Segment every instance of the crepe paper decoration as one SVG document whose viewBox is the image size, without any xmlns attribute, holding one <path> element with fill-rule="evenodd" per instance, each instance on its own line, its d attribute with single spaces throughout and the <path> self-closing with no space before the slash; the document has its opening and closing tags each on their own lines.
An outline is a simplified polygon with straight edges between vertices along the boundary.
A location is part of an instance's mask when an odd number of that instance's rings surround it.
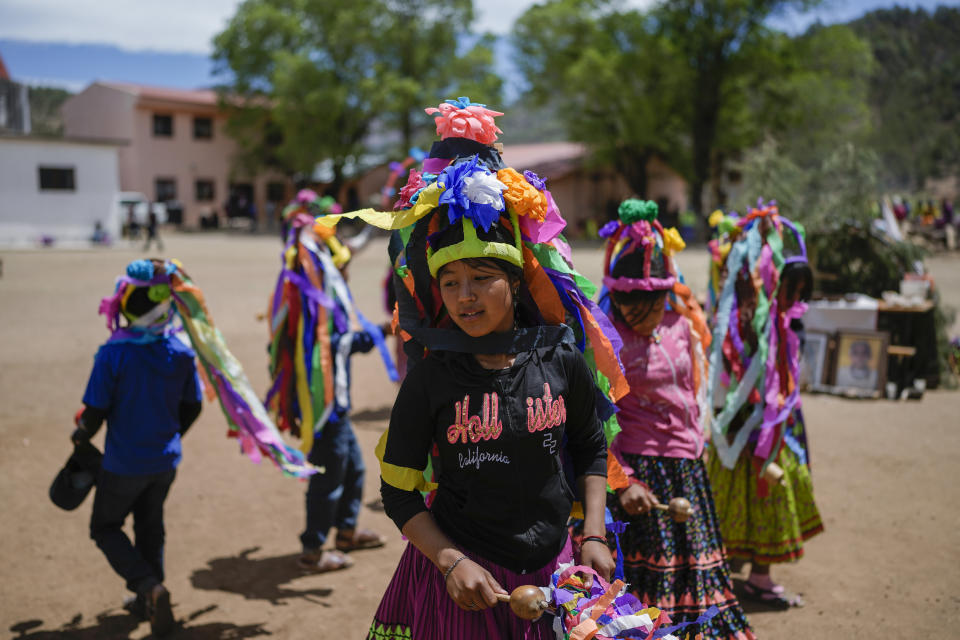
<svg viewBox="0 0 960 640">
<path fill-rule="evenodd" d="M 327 226 L 307 216 L 298 216 L 292 220 L 287 243 L 282 256 L 283 263 L 270 304 L 269 368 L 271 383 L 264 402 L 273 412 L 280 430 L 288 430 L 301 440 L 301 450 L 306 454 L 336 408 L 349 406 L 348 362 L 354 334 L 352 328 L 354 322 L 360 324 L 373 339 L 392 380 L 399 378 L 380 329 L 374 326 L 354 307 L 351 293 L 339 270 L 338 257 L 349 259 L 349 252 L 336 238 L 333 227 Z M 333 336 L 340 336 L 334 349 Z"/>
<path fill-rule="evenodd" d="M 631 224 L 642 220 L 650 222 L 656 219 L 658 212 L 658 205 L 653 201 L 647 201 L 635 199 L 627 199 L 622 202 L 618 209 L 618 216 L 624 224 Z"/>
<path fill-rule="evenodd" d="M 422 178 L 422 174 L 415 169 L 411 169 L 406 184 L 401 189 L 399 199 L 393 208 L 396 209 L 408 208 L 415 202 L 421 190 L 428 185 Z"/>
<path fill-rule="evenodd" d="M 561 252 L 567 262 L 572 264 L 572 255 L 566 242 L 561 241 L 559 246 L 555 243 L 566 226 L 566 222 L 562 216 L 552 197 L 551 193 L 547 190 L 543 194 L 546 199 L 547 207 L 543 220 L 539 220 L 529 217 L 520 217 L 520 227 L 525 240 L 534 244 L 547 243 L 553 243 L 556 249 Z"/>
<path fill-rule="evenodd" d="M 736 223 L 737 237 L 719 235 L 711 249 L 712 260 L 710 301 L 714 311 L 713 345 L 710 354 L 710 374 L 707 393 L 712 396 L 722 380 L 717 369 L 729 374 L 729 384 L 721 410 L 713 418 L 710 425 L 719 461 L 732 470 L 743 450 L 750 450 L 758 476 L 774 461 L 783 446 L 789 446 L 805 464 L 808 456 L 797 381 L 799 376 L 799 338 L 790 328 L 791 321 L 802 316 L 807 306 L 797 301 L 786 309 L 781 308 L 779 296 L 780 272 L 786 262 L 783 256 L 783 233 L 793 233 L 802 253 L 797 258 L 805 261 L 805 246 L 802 229 L 780 215 L 776 203 L 761 201 L 742 218 L 725 217 Z M 748 402 L 754 405 L 732 440 L 726 437 L 730 424 Z M 740 308 L 748 302 L 737 297 L 738 277 L 744 286 L 752 287 L 752 309 Z M 757 340 L 755 345 L 743 341 L 741 323 L 752 312 L 751 330 Z M 719 234 L 724 221 L 715 218 Z M 727 277 L 721 281 L 721 267 L 725 267 Z M 766 483 L 758 483 L 758 491 L 764 492 Z M 729 246 L 724 252 L 721 243 Z"/>
<path fill-rule="evenodd" d="M 506 187 L 506 191 L 503 195 L 503 199 L 510 208 L 520 217 L 533 219 L 542 222 L 547 214 L 547 201 L 546 196 L 541 189 L 536 188 L 514 169 L 508 167 L 497 172 L 497 177 Z"/>
<path fill-rule="evenodd" d="M 579 638 L 589 638 L 595 640 L 612 640 L 616 638 L 629 638 L 679 640 L 674 633 L 696 627 L 688 632 L 693 633 L 720 612 L 715 605 L 693 621 L 669 626 L 670 620 L 659 608 L 646 606 L 630 593 L 627 586 L 619 579 L 610 585 L 589 567 L 563 564 L 552 574 L 549 586 L 546 590 L 548 599 L 555 607 L 553 630 L 558 640 L 571 640 Z M 586 588 L 583 578 L 586 574 L 594 577 L 590 589 Z"/>
<path fill-rule="evenodd" d="M 668 228 L 663 230 L 663 251 L 665 255 L 672 256 L 687 247 L 676 228 Z"/>
<path fill-rule="evenodd" d="M 125 276 L 118 278 L 115 293 L 101 302 L 100 312 L 108 314 L 108 328 L 112 329 L 111 341 L 146 341 L 185 332 L 200 364 L 199 370 L 208 394 L 212 391 L 218 399 L 229 426 L 229 435 L 239 439 L 242 451 L 256 462 L 266 455 L 289 477 L 306 477 L 321 470 L 306 462 L 302 453 L 286 445 L 263 405 L 253 390 L 240 364 L 229 350 L 221 333 L 214 325 L 202 292 L 192 281 L 177 260 L 159 262 L 140 260 L 130 265 Z M 176 311 L 155 319 L 147 326 L 119 327 L 120 301 L 138 287 L 149 287 L 157 294 L 168 291 L 169 297 L 144 318 L 154 317 L 157 308 L 168 307 Z M 174 314 L 180 321 L 179 327 L 172 322 Z"/>
<path fill-rule="evenodd" d="M 685 317 L 691 327 L 690 355 L 693 366 L 694 387 L 700 418 L 700 427 L 708 434 L 712 413 L 707 381 L 711 364 L 707 356 L 712 340 L 704 312 L 688 287 L 684 284 L 672 255 L 684 248 L 683 242 L 676 230 L 663 228 L 657 220 L 638 219 L 628 224 L 621 220 L 613 221 L 604 227 L 603 234 L 607 239 L 604 263 L 604 290 L 600 293 L 599 308 L 609 314 L 613 314 L 611 291 L 666 291 L 669 308 Z M 610 274 L 620 258 L 641 247 L 644 252 L 644 278 L 615 277 Z M 651 255 L 657 257 L 659 252 L 669 275 L 664 278 L 655 278 L 650 276 Z M 627 208 L 627 218 L 645 215 L 654 208 L 642 206 L 642 202 L 636 201 Z"/>
<path fill-rule="evenodd" d="M 560 234 L 566 225 L 543 179 L 531 172 L 521 173 L 503 166 L 498 152 L 491 148 L 477 154 L 475 144 L 438 146 L 437 154 L 455 154 L 457 148 L 470 148 L 459 157 L 424 158 L 423 187 L 412 173 L 399 210 L 385 213 L 370 209 L 339 215 L 326 215 L 317 219 L 317 224 L 331 227 L 344 218 L 359 219 L 369 224 L 396 232 L 391 239 L 390 256 L 397 302 L 393 321 L 410 357 L 422 357 L 430 349 L 493 354 L 506 345 L 521 350 L 574 341 L 594 375 L 598 414 L 605 419 L 604 431 L 609 443 L 619 430 L 612 401 L 628 391 L 617 353 L 622 345 L 610 321 L 592 299 L 597 287 L 573 269 L 570 249 Z M 524 270 L 520 298 L 521 309 L 530 324 L 505 335 L 471 339 L 455 328 L 444 309 L 434 277 L 441 266 L 457 259 L 488 257 L 503 260 Z M 500 114 L 463 98 L 426 111 L 437 114 L 438 130 L 443 137 L 465 137 L 487 145 L 499 134 L 491 118 Z M 389 483 L 426 492 L 435 488 L 429 461 L 423 470 L 381 465 L 382 475 Z M 481 240 L 477 230 L 491 231 L 496 224 L 513 236 L 513 242 Z M 447 247 L 438 244 L 451 224 L 460 224 L 464 239 Z M 490 118 L 486 125 L 467 121 L 479 112 Z M 492 134 L 486 137 L 476 134 L 486 126 Z M 434 183 L 426 172 L 439 172 Z M 611 469 L 619 470 L 619 464 L 613 459 Z"/>
<path fill-rule="evenodd" d="M 529 184 L 539 191 L 544 191 L 546 187 L 546 178 L 542 178 L 532 171 L 524 170 L 523 176 Z"/>
<path fill-rule="evenodd" d="M 435 277 L 440 268 L 444 265 L 457 260 L 472 258 L 494 258 L 504 260 L 519 267 L 523 267 L 523 259 L 521 253 L 516 246 L 498 242 L 485 241 L 478 238 L 475 227 L 466 217 L 459 219 L 463 229 L 464 239 L 460 242 L 440 249 L 436 251 L 428 247 L 427 254 L 428 266 L 431 276 Z M 511 214 L 513 218 L 516 226 L 516 216 Z"/>
<path fill-rule="evenodd" d="M 502 132 L 495 124 L 494 118 L 504 114 L 489 109 L 484 105 L 472 102 L 466 97 L 461 97 L 456 100 L 448 100 L 434 108 L 424 109 L 428 115 L 439 114 L 434 118 L 436 126 L 436 132 L 443 139 L 454 137 L 467 138 L 483 144 L 489 145 L 496 141 L 497 135 Z"/>
<path fill-rule="evenodd" d="M 436 180 L 442 191 L 438 203 L 448 205 L 449 222 L 453 223 L 462 217 L 470 219 L 474 225 L 488 231 L 504 209 L 502 193 L 507 187 L 490 173 L 486 168 L 479 164 L 479 156 L 474 156 L 467 161 L 452 165 L 443 170 Z"/>
</svg>

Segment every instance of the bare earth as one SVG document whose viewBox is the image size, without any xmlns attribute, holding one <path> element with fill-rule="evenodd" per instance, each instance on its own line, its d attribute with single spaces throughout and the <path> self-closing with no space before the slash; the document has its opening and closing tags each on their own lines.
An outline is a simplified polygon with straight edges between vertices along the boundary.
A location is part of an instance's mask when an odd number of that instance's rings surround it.
<svg viewBox="0 0 960 640">
<path fill-rule="evenodd" d="M 936 391 L 919 402 L 855 401 L 819 396 L 805 398 L 816 492 L 827 530 L 808 544 L 806 557 L 797 564 L 776 569 L 776 576 L 807 599 L 807 607 L 787 612 L 749 612 L 750 620 L 761 639 L 789 639 L 823 635 L 835 638 L 957 637 L 960 623 L 960 466 L 960 392 Z M 59 511 L 46 497 L 48 485 L 70 451 L 68 439 L 97 346 L 108 337 L 96 306 L 126 262 L 142 255 L 135 247 L 103 250 L 4 251 L 0 285 L 0 493 L 0 629 L 11 637 L 45 639 L 141 638 L 149 636 L 149 624 L 137 622 L 119 607 L 125 589 L 87 534 L 92 499 L 73 512 Z M 304 520 L 304 484 L 284 477 L 268 463 L 252 465 L 225 436 L 226 424 L 217 406 L 209 403 L 186 439 L 184 460 L 167 503 L 167 582 L 181 627 L 175 638 L 362 638 L 405 543 L 378 506 L 378 473 L 372 449 L 385 424 L 395 393 L 375 354 L 354 358 L 354 421 L 369 469 L 361 523 L 389 534 L 386 548 L 357 553 L 355 567 L 332 575 L 302 576 L 294 565 Z M 266 389 L 266 325 L 256 317 L 263 312 L 279 266 L 280 241 L 273 237 L 234 235 L 166 235 L 167 256 L 179 257 L 208 297 L 209 309 L 257 390 Z M 387 266 L 383 240 L 374 242 L 351 266 L 351 282 L 361 308 L 374 320 L 382 319 L 380 283 Z M 960 307 L 960 258 L 942 256 L 929 262 L 949 303 Z M 681 260 L 695 291 L 702 291 L 707 253 L 690 249 Z M 592 278 L 599 272 L 601 255 L 597 247 L 576 250 L 575 261 Z"/>
</svg>

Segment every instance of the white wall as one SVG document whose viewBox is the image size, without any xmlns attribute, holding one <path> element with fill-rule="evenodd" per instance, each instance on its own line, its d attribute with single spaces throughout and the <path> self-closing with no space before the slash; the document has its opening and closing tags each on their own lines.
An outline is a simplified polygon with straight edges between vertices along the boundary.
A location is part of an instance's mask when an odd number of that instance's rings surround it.
<svg viewBox="0 0 960 640">
<path fill-rule="evenodd" d="M 119 186 L 117 150 L 116 146 L 25 138 L 0 138 L 0 244 L 35 242 L 41 235 L 49 235 L 60 241 L 84 240 L 91 236 L 97 220 L 115 241 L 119 236 L 120 218 L 115 202 Z M 50 167 L 73 167 L 75 191 L 40 191 L 39 166 Z"/>
</svg>

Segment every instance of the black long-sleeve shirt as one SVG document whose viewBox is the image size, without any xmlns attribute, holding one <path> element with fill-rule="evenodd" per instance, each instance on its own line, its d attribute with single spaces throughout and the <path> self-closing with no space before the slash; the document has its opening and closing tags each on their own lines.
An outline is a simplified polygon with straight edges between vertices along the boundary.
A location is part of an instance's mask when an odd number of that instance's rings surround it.
<svg viewBox="0 0 960 640">
<path fill-rule="evenodd" d="M 593 378 L 581 354 L 568 343 L 521 352 L 511 368 L 500 371 L 483 370 L 472 355 L 449 352 L 434 352 L 407 375 L 393 408 L 383 461 L 399 467 L 422 470 L 432 450 L 439 488 L 430 509 L 440 528 L 459 546 L 518 573 L 539 570 L 560 552 L 567 536 L 566 524 L 575 495 L 563 473 L 563 449 L 572 461 L 574 476 L 606 475 L 606 441 L 596 414 Z M 412 517 L 427 508 L 419 491 L 396 488 L 384 467 L 382 475 L 382 494 L 385 510 L 400 529 Z"/>
</svg>

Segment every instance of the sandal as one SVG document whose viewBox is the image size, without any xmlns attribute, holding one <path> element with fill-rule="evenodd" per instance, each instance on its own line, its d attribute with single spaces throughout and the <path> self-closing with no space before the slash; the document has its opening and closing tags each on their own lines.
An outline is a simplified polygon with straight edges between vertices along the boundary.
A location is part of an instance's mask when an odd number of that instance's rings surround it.
<svg viewBox="0 0 960 640">
<path fill-rule="evenodd" d="M 781 585 L 776 586 L 780 588 L 769 589 L 763 588 L 749 582 L 749 581 L 742 582 L 745 599 L 757 603 L 766 605 L 774 609 L 781 610 L 785 610 L 795 607 L 802 607 L 806 604 L 800 596 L 786 591 Z"/>
<path fill-rule="evenodd" d="M 338 551 L 330 550 L 305 553 L 298 558 L 297 563 L 298 567 L 303 571 L 311 573 L 323 573 L 345 569 L 353 566 L 353 560 Z"/>
<path fill-rule="evenodd" d="M 378 548 L 384 546 L 386 541 L 385 537 L 378 533 L 369 529 L 350 530 L 338 531 L 336 538 L 335 546 L 337 550 L 347 553 L 358 550 Z"/>
</svg>

